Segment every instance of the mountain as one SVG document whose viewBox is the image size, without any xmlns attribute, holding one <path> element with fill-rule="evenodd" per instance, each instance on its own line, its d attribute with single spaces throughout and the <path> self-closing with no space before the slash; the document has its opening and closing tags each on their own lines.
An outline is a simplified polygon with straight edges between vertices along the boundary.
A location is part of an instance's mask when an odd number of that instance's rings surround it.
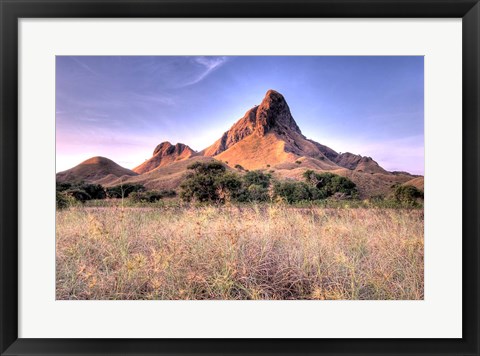
<svg viewBox="0 0 480 356">
<path fill-rule="evenodd" d="M 215 143 L 199 153 L 207 156 L 211 156 L 228 163 L 231 166 L 240 165 L 246 169 L 260 169 L 279 165 L 285 167 L 287 163 L 301 162 L 310 168 L 325 170 L 331 170 L 342 167 L 354 170 L 361 170 L 367 173 L 388 173 L 371 158 L 347 153 L 340 154 L 328 147 L 306 138 L 302 133 L 291 113 L 288 105 L 282 94 L 270 89 L 266 94 L 261 104 L 251 109 L 215 142 Z"/>
<path fill-rule="evenodd" d="M 133 169 L 134 172 L 141 174 L 149 172 L 160 167 L 165 166 L 174 162 L 184 160 L 189 158 L 195 154 L 195 151 L 188 146 L 184 144 L 180 143 L 173 145 L 169 142 L 161 142 L 155 149 L 151 158 L 140 165 Z"/>
<path fill-rule="evenodd" d="M 197 161 L 204 162 L 215 160 L 223 162 L 227 169 L 236 171 L 241 174 L 245 170 L 265 170 L 270 172 L 275 179 L 292 179 L 301 180 L 303 172 L 308 169 L 319 171 L 327 171 L 347 177 L 357 184 L 361 197 L 388 193 L 392 185 L 410 183 L 423 187 L 423 177 L 415 176 L 405 172 L 389 172 L 380 166 L 373 158 L 347 152 L 340 153 L 326 146 L 307 138 L 302 132 L 297 124 L 283 95 L 274 90 L 269 90 L 259 105 L 253 107 L 216 141 L 198 153 L 185 144 L 179 143 L 173 145 L 169 142 L 163 142 L 154 149 L 152 157 L 131 171 L 119 166 L 112 161 L 101 157 L 95 157 L 67 171 L 58 173 L 57 180 L 67 180 L 80 179 L 108 186 L 118 184 L 123 181 L 143 184 L 149 189 L 176 189 L 184 178 L 190 164 Z"/>
<path fill-rule="evenodd" d="M 261 104 L 247 111 L 243 118 L 239 120 L 211 146 L 204 150 L 204 155 L 209 156 L 214 156 L 223 152 L 252 134 L 256 134 L 260 137 L 264 137 L 271 129 L 275 129 L 276 132 L 281 133 L 282 128 L 287 131 L 295 131 L 301 134 L 300 130 L 290 113 L 289 107 L 281 94 L 273 90 L 269 90 L 266 95 Z"/>
<path fill-rule="evenodd" d="M 123 177 L 127 179 L 138 174 L 137 173 L 122 167 L 108 158 L 97 156 L 89 159 L 70 169 L 56 174 L 56 180 L 59 182 L 71 182 L 75 181 L 96 182 L 103 179 L 105 182 Z"/>
</svg>

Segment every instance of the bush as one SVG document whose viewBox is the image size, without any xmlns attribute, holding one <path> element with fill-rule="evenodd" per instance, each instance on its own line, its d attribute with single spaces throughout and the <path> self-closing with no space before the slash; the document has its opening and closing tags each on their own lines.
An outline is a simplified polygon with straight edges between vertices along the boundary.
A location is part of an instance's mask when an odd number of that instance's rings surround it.
<svg viewBox="0 0 480 356">
<path fill-rule="evenodd" d="M 87 200 L 96 199 L 106 199 L 106 194 L 105 189 L 102 185 L 98 184 L 90 184 L 82 182 L 77 182 L 73 183 L 69 182 L 56 182 L 56 192 L 63 192 L 77 200 L 83 202 Z"/>
<path fill-rule="evenodd" d="M 213 175 L 201 174 L 198 173 L 187 178 L 180 186 L 181 189 L 180 196 L 184 201 L 188 201 L 195 200 L 201 202 L 212 201 L 216 201 L 220 199 L 217 193 L 217 187 L 215 181 L 216 179 Z"/>
<path fill-rule="evenodd" d="M 84 191 L 89 195 L 91 199 L 105 199 L 106 197 L 106 193 L 104 187 L 99 184 L 83 184 L 79 186 L 79 189 Z"/>
<path fill-rule="evenodd" d="M 241 188 L 241 182 L 233 173 L 227 172 L 225 166 L 218 162 L 213 161 L 208 163 L 196 162 L 186 168 L 194 172 L 187 174 L 187 179 L 180 185 L 181 189 L 180 196 L 184 201 L 190 201 L 194 200 L 200 202 L 223 202 L 229 199 L 236 194 L 237 189 Z"/>
<path fill-rule="evenodd" d="M 171 197 L 175 197 L 177 194 L 175 190 L 160 190 L 160 194 L 162 195 L 162 198 Z"/>
<path fill-rule="evenodd" d="M 69 189 L 64 192 L 64 194 L 75 199 L 76 200 L 82 202 L 82 203 L 86 201 L 91 199 L 91 197 L 88 193 L 81 189 Z"/>
<path fill-rule="evenodd" d="M 189 169 L 193 171 L 188 175 L 186 180 L 181 185 L 181 190 L 180 195 L 183 200 L 188 202 L 190 201 L 207 202 L 224 203 L 228 201 L 247 202 L 254 202 L 268 201 L 270 198 L 268 189 L 270 185 L 271 176 L 260 171 L 255 171 L 247 172 L 242 178 L 239 174 L 226 170 L 223 165 L 216 163 L 199 163 L 189 166 Z"/>
<path fill-rule="evenodd" d="M 243 183 L 239 176 L 232 172 L 225 172 L 217 177 L 215 183 L 217 187 L 217 191 L 218 197 L 221 202 L 239 200 L 239 199 L 243 192 Z"/>
<path fill-rule="evenodd" d="M 107 188 L 106 193 L 107 197 L 112 198 L 127 198 L 131 193 L 136 192 L 143 192 L 145 191 L 145 187 L 140 184 L 136 184 L 127 183 L 123 184 Z"/>
<path fill-rule="evenodd" d="M 171 197 L 176 195 L 176 192 L 172 190 L 163 190 L 159 191 L 148 191 L 142 192 L 136 191 L 138 192 L 132 192 L 129 196 L 130 201 L 134 203 L 138 203 L 145 202 L 152 203 L 162 199 L 166 197 Z"/>
<path fill-rule="evenodd" d="M 67 208 L 75 204 L 75 199 L 63 192 L 57 191 L 56 194 L 56 208 L 60 210 L 63 209 Z"/>
<path fill-rule="evenodd" d="M 415 187 L 411 185 L 396 185 L 394 189 L 393 195 L 395 200 L 400 203 L 407 206 L 415 206 L 418 200 L 423 198 L 423 192 Z"/>
<path fill-rule="evenodd" d="M 270 198 L 268 188 L 261 185 L 255 184 L 253 184 L 248 187 L 246 197 L 248 201 L 253 202 L 265 202 L 270 200 Z"/>
<path fill-rule="evenodd" d="M 279 197 L 285 201 L 289 203 L 294 203 L 302 201 L 309 201 L 323 199 L 325 198 L 321 191 L 303 182 L 286 181 L 288 182 L 277 182 L 274 186 L 274 193 L 275 197 Z"/>
<path fill-rule="evenodd" d="M 206 163 L 196 162 L 188 166 L 187 169 L 191 170 L 197 173 L 207 174 L 217 172 L 215 173 L 223 172 L 227 169 L 225 167 L 222 163 L 214 161 L 213 161 Z"/>
<path fill-rule="evenodd" d="M 236 164 L 234 167 L 239 170 L 244 170 L 244 169 L 240 164 Z"/>
<path fill-rule="evenodd" d="M 355 198 L 358 196 L 358 192 L 355 183 L 348 179 L 348 178 L 331 173 L 327 172 L 323 173 L 317 173 L 311 170 L 306 170 L 303 175 L 307 183 L 316 188 L 320 190 L 325 197 L 329 197 L 337 193 L 344 193 L 341 195 L 348 197 Z"/>
<path fill-rule="evenodd" d="M 244 177 L 244 181 L 247 187 L 248 187 L 252 185 L 258 185 L 262 187 L 263 188 L 267 188 L 270 184 L 271 176 L 270 174 L 266 174 L 260 171 L 250 171 L 246 173 Z"/>
<path fill-rule="evenodd" d="M 61 182 L 56 182 L 56 191 L 58 192 L 62 192 L 67 190 L 71 188 L 72 186 L 72 184 L 71 183 Z"/>
</svg>

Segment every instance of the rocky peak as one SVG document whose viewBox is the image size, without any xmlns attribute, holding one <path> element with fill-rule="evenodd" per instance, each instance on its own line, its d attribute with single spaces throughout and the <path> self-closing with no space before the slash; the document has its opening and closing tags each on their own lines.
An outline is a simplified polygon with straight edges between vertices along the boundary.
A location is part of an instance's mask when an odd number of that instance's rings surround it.
<svg viewBox="0 0 480 356">
<path fill-rule="evenodd" d="M 156 146 L 153 152 L 153 156 L 154 156 L 161 152 L 165 152 L 166 151 L 172 147 L 173 147 L 170 142 L 166 141 L 165 141 Z"/>
<path fill-rule="evenodd" d="M 204 154 L 208 156 L 214 156 L 224 151 L 251 134 L 257 134 L 263 137 L 270 131 L 274 131 L 281 135 L 291 132 L 295 132 L 301 135 L 301 131 L 291 115 L 290 110 L 283 95 L 274 90 L 268 90 L 260 105 L 254 107 L 247 111 L 244 116 L 240 119 L 211 146 L 204 150 Z"/>
<path fill-rule="evenodd" d="M 178 143 L 174 145 L 167 141 L 161 143 L 157 145 L 153 152 L 153 156 L 148 160 L 143 163 L 137 167 L 132 170 L 139 174 L 142 174 L 151 171 L 157 168 L 171 163 L 177 161 L 183 160 L 189 158 L 196 153 L 188 146 L 182 143 Z"/>
<path fill-rule="evenodd" d="M 291 130 L 301 134 L 300 129 L 293 118 L 287 103 L 283 95 L 274 90 L 268 90 L 261 104 L 257 107 L 256 114 L 256 130 L 260 135 L 264 135 L 272 129 L 278 128 L 277 129 L 290 131 Z"/>
<path fill-rule="evenodd" d="M 181 155 L 185 150 L 194 152 L 190 149 L 190 147 L 182 143 L 177 143 L 176 145 L 172 145 L 170 142 L 166 141 L 161 143 L 154 149 L 153 156 L 158 155 L 164 156 L 171 155 Z"/>
</svg>

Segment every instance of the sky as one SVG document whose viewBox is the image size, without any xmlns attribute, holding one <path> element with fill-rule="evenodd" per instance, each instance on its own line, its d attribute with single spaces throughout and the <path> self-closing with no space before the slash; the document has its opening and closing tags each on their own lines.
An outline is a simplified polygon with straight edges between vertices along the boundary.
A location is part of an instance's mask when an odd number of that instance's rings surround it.
<svg viewBox="0 0 480 356">
<path fill-rule="evenodd" d="M 349 152 L 371 157 L 387 170 L 399 170 L 424 175 L 424 62 L 422 56 L 241 56 L 234 57 L 188 56 L 56 56 L 56 172 L 68 169 L 93 156 L 104 156 L 131 170 L 151 157 L 155 146 L 164 141 L 185 143 L 195 150 L 202 150 L 214 142 L 252 107 L 261 102 L 267 90 L 273 89 L 283 94 L 290 108 L 292 115 L 305 136 L 340 152 Z"/>
</svg>

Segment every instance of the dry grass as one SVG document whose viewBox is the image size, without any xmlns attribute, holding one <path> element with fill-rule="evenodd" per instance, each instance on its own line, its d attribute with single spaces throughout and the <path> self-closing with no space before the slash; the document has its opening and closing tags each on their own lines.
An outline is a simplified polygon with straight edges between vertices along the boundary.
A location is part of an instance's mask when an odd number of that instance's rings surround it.
<svg viewBox="0 0 480 356">
<path fill-rule="evenodd" d="M 294 208 L 283 206 L 252 206 L 248 207 L 134 208 L 72 208 L 57 212 L 56 293 L 57 299 L 398 299 L 423 299 L 423 272 L 424 268 L 423 239 L 423 210 Z"/>
</svg>

